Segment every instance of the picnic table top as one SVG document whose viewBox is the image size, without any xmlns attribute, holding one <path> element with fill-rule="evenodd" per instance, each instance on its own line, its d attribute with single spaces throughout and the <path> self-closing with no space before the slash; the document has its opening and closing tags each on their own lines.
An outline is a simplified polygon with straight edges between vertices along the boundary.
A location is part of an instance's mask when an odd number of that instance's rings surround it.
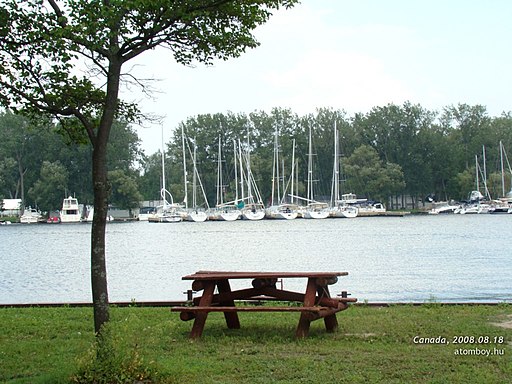
<svg viewBox="0 0 512 384">
<path fill-rule="evenodd" d="M 252 272 L 230 271 L 199 271 L 195 273 L 188 275 L 182 277 L 182 280 L 209 280 L 232 279 L 245 279 L 258 278 L 262 279 L 285 278 L 326 278 L 338 276 L 344 276 L 348 275 L 348 272 Z"/>
</svg>

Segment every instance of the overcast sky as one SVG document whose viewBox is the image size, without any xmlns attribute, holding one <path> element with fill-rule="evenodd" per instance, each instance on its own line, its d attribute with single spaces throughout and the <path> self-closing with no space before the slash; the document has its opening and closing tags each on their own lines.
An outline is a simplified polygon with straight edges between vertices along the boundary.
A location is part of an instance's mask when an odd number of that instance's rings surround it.
<svg viewBox="0 0 512 384">
<path fill-rule="evenodd" d="M 162 49 L 145 55 L 138 61 L 133 73 L 142 77 L 160 79 L 152 84 L 156 91 L 151 99 L 132 88 L 121 96 L 125 99 L 138 102 L 143 112 L 163 116 L 164 141 L 168 141 L 174 129 L 188 117 L 209 113 L 268 111 L 274 107 L 290 108 L 301 116 L 320 107 L 343 109 L 351 116 L 357 112 L 368 112 L 372 107 L 409 101 L 437 111 L 445 106 L 463 103 L 485 105 L 491 116 L 498 116 L 504 111 L 511 111 L 512 73 L 512 0 L 386 0 L 302 0 L 294 9 L 277 12 L 266 24 L 254 31 L 261 46 L 227 62 L 219 61 L 209 68 L 199 64 L 194 68 L 184 67 L 173 62 L 170 52 Z M 148 155 L 161 149 L 161 124 L 147 124 L 136 129 Z"/>
</svg>

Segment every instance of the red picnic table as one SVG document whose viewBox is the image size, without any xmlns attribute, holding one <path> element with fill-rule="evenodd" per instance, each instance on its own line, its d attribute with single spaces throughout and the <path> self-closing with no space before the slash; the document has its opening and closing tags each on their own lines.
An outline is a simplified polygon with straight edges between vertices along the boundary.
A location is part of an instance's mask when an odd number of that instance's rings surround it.
<svg viewBox="0 0 512 384">
<path fill-rule="evenodd" d="M 190 306 L 171 307 L 171 310 L 180 312 L 180 318 L 185 321 L 194 319 L 194 323 L 189 336 L 194 339 L 201 337 L 209 312 L 223 312 L 229 329 L 240 329 L 240 324 L 237 312 L 300 312 L 300 317 L 296 332 L 298 338 L 307 337 L 311 321 L 323 318 L 327 332 L 333 332 L 337 329 L 338 323 L 336 317 L 337 312 L 347 309 L 350 302 L 357 302 L 356 298 L 348 298 L 346 292 L 341 297 L 331 298 L 328 286 L 336 283 L 339 276 L 347 276 L 348 272 L 238 272 L 216 271 L 199 271 L 193 274 L 181 277 L 185 280 L 192 280 L 192 291 L 203 291 L 201 296 L 193 299 Z M 303 278 L 307 279 L 305 293 L 289 291 L 277 287 L 278 279 Z M 236 305 L 234 301 L 276 301 L 283 305 L 278 306 L 256 305 Z M 230 281 L 241 279 L 251 280 L 251 287 L 232 291 Z"/>
</svg>

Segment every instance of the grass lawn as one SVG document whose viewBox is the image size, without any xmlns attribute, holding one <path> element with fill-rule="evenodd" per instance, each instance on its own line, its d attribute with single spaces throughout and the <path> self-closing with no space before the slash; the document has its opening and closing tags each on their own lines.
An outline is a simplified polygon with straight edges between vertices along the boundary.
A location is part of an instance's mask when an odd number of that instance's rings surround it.
<svg viewBox="0 0 512 384">
<path fill-rule="evenodd" d="M 103 369 L 112 373 L 116 380 L 109 379 L 104 382 L 154 383 L 509 383 L 512 377 L 512 330 L 502 325 L 512 322 L 512 306 L 504 304 L 496 306 L 477 305 L 453 306 L 432 303 L 419 306 L 374 307 L 361 305 L 353 306 L 337 315 L 340 326 L 337 333 L 326 333 L 321 320 L 313 322 L 308 339 L 296 340 L 294 335 L 299 313 L 240 313 L 241 330 L 227 330 L 222 313 L 209 314 L 202 340 L 192 341 L 187 338 L 193 322 L 181 322 L 178 313 L 171 313 L 167 308 L 112 308 L 110 326 L 108 330 L 108 353 Z M 86 382 L 84 373 L 78 380 L 77 372 L 92 372 L 91 363 L 96 355 L 94 347 L 92 308 L 4 308 L 0 309 L 0 383 L 55 383 Z M 152 381 L 134 381 L 132 371 L 145 372 L 139 379 L 150 377 Z"/>
</svg>

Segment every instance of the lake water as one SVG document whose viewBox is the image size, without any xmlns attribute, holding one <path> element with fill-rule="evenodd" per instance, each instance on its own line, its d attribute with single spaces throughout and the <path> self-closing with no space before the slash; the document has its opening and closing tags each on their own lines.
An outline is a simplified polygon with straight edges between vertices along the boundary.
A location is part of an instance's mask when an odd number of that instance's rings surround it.
<svg viewBox="0 0 512 384">
<path fill-rule="evenodd" d="M 191 282 L 181 280 L 182 276 L 201 270 L 284 271 L 348 271 L 349 275 L 341 278 L 330 290 L 334 295 L 346 289 L 361 302 L 423 302 L 433 300 L 443 302 L 512 302 L 512 215 L 456 215 L 385 217 L 346 219 L 275 221 L 249 221 L 160 224 L 143 222 L 109 223 L 107 227 L 107 264 L 110 301 L 162 301 L 183 300 Z M 42 225 L 13 225 L 0 227 L 0 304 L 35 303 L 90 302 L 90 224 Z M 304 291 L 305 281 L 284 281 L 284 289 Z"/>
</svg>

